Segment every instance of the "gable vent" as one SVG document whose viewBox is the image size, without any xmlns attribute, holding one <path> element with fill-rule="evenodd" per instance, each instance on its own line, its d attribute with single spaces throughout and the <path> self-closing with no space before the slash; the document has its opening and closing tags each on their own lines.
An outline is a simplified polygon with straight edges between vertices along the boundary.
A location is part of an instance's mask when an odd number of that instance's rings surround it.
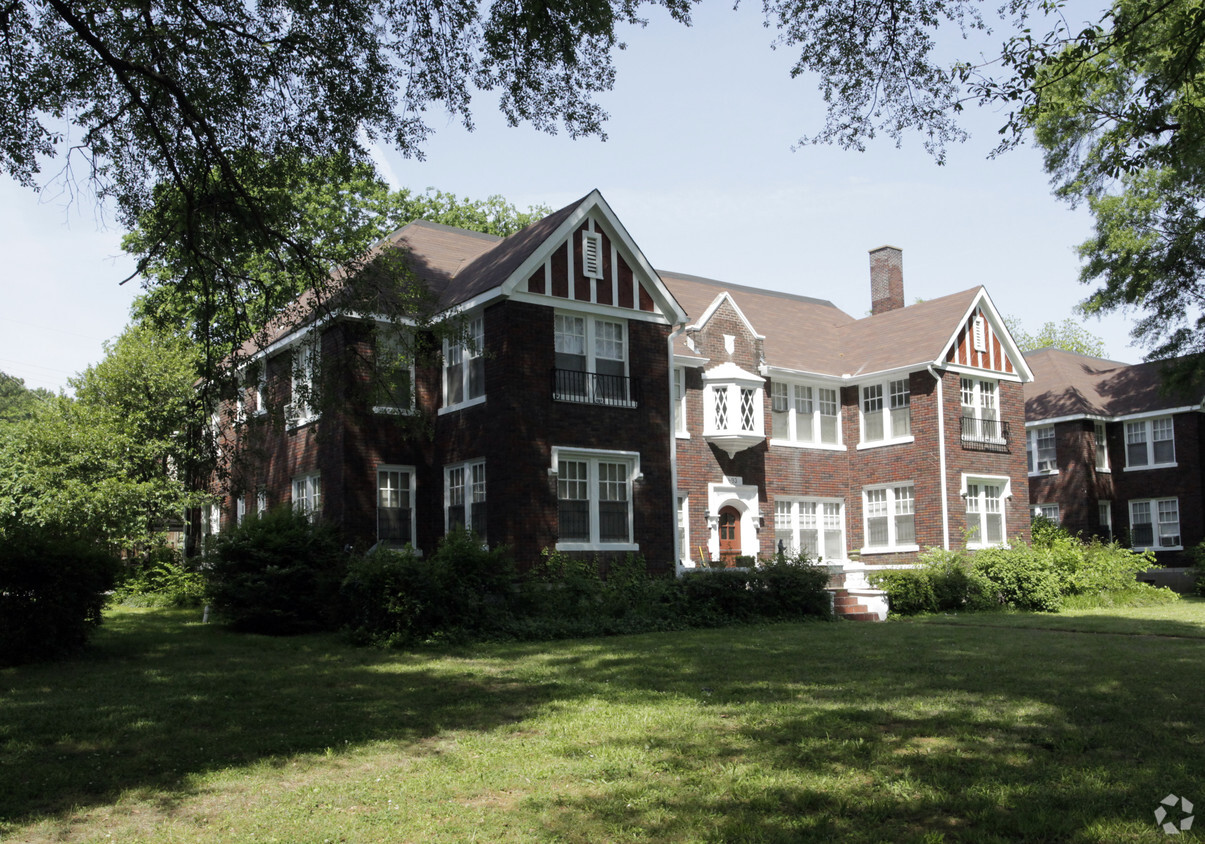
<svg viewBox="0 0 1205 844">
<path fill-rule="evenodd" d="M 602 278 L 602 238 L 599 233 L 591 232 L 583 232 L 582 254 L 583 258 L 583 272 L 587 277 Z"/>
</svg>

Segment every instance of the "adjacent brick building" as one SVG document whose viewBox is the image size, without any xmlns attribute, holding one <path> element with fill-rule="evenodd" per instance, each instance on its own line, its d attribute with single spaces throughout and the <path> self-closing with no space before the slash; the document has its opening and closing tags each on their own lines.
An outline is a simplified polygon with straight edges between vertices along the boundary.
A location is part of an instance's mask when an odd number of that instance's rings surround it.
<svg viewBox="0 0 1205 844">
<path fill-rule="evenodd" d="M 643 555 L 653 570 L 732 564 L 785 549 L 841 565 L 857 585 L 867 567 L 911 563 L 923 547 L 982 547 L 1029 535 L 1022 386 L 1031 375 L 983 287 L 905 307 L 901 251 L 886 246 L 871 253 L 872 316 L 856 320 L 826 301 L 654 270 L 597 191 L 505 240 L 418 221 L 402 229 L 378 249 L 400 248 L 416 279 L 433 294 L 435 310 L 464 328 L 427 366 L 398 355 L 397 333 L 412 330 L 359 309 L 279 329 L 248 360 L 230 479 L 225 519 L 281 503 L 322 514 L 359 547 L 408 543 L 427 551 L 454 525 L 466 525 L 529 562 L 550 547 L 573 553 Z"/>
<path fill-rule="evenodd" d="M 1161 566 L 1179 567 L 1191 565 L 1184 552 L 1205 539 L 1203 519 L 1205 468 L 1201 458 L 1203 429 L 1202 394 L 1199 388 L 1187 394 L 1164 391 L 1161 362 L 1131 365 L 1048 348 L 1026 354 L 1036 379 L 1025 388 L 1030 499 L 1034 509 L 1077 533 L 1119 540 L 1135 548 L 1154 551 Z"/>
</svg>

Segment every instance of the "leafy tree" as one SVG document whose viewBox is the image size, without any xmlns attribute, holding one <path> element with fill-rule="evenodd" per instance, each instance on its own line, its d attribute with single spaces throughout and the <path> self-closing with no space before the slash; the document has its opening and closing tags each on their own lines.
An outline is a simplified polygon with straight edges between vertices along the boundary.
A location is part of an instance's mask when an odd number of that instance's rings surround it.
<svg viewBox="0 0 1205 844">
<path fill-rule="evenodd" d="M 21 421 L 31 418 L 34 414 L 39 403 L 47 401 L 53 397 L 53 393 L 42 388 L 29 389 L 25 387 L 24 380 L 0 371 L 0 423 Z"/>
<path fill-rule="evenodd" d="M 184 482 L 198 457 L 194 452 L 196 404 L 192 388 L 196 371 L 187 343 L 132 327 L 108 347 L 106 358 L 71 381 L 79 398 L 56 397 L 41 404 L 32 419 L 6 427 L 0 434 L 0 535 L 32 529 L 85 538 L 108 545 L 128 547 L 145 541 L 192 499 Z"/>
<path fill-rule="evenodd" d="M 1205 197 L 1205 112 L 1201 84 L 1205 79 L 1205 20 L 1198 5 L 1187 0 L 1116 0 L 1097 23 L 1077 32 L 1064 28 L 1041 39 L 1028 35 L 1010 42 L 1009 60 L 1025 72 L 1018 77 L 1016 125 L 1033 127 L 1058 195 L 1074 204 L 1086 202 L 1095 220 L 1095 232 L 1080 248 L 1082 282 L 1096 287 L 1082 305 L 1087 314 L 1132 309 L 1140 314 L 1131 335 L 1159 359 L 1205 351 L 1205 318 L 1200 307 L 1205 296 L 1205 222 L 1201 216 Z M 1190 360 L 1181 377 L 1202 364 Z"/>
<path fill-rule="evenodd" d="M 1005 322 L 1016 343 L 1022 351 L 1030 351 L 1047 347 L 1051 347 L 1099 358 L 1105 356 L 1105 345 L 1103 340 L 1085 328 L 1082 323 L 1071 317 L 1066 318 L 1060 324 L 1049 320 L 1036 332 L 1031 334 L 1023 328 L 1016 317 L 1010 316 L 1005 318 Z"/>
</svg>

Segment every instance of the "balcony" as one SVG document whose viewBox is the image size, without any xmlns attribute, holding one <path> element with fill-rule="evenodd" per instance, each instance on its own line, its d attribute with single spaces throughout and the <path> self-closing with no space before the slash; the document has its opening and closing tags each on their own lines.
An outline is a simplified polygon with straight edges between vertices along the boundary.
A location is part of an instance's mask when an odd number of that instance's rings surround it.
<svg viewBox="0 0 1205 844">
<path fill-rule="evenodd" d="M 1009 444 L 1011 437 L 1009 423 L 991 419 L 981 419 L 964 416 L 961 420 L 961 439 L 963 448 L 967 450 L 1001 453 L 1009 453 Z"/>
<path fill-rule="evenodd" d="M 601 374 L 583 371 L 559 369 L 552 370 L 553 400 L 558 401 L 613 407 L 633 408 L 637 406 L 641 397 L 639 380 L 632 377 Z"/>
</svg>

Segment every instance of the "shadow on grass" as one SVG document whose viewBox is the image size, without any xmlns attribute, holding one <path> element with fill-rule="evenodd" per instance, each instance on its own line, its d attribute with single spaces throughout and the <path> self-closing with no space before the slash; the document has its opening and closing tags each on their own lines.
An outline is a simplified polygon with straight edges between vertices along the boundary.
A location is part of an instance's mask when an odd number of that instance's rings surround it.
<svg viewBox="0 0 1205 844">
<path fill-rule="evenodd" d="M 429 741 L 450 730 L 492 730 L 531 718 L 526 742 L 538 742 L 544 704 L 575 713 L 576 746 L 566 751 L 550 739 L 544 754 L 573 754 L 572 787 L 526 791 L 514 803 L 542 840 L 585 841 L 617 839 L 743 841 L 973 841 L 1164 840 L 1152 819 L 1157 802 L 1170 792 L 1205 801 L 1205 680 L 1200 677 L 1205 641 L 907 623 L 778 625 L 557 643 L 483 646 L 442 658 L 440 653 L 399 654 L 349 648 L 329 636 L 271 640 L 183 622 L 181 615 L 156 612 L 113 616 L 85 660 L 0 673 L 0 823 L 51 817 L 115 801 L 124 791 L 145 789 L 173 801 L 190 796 L 192 776 L 239 765 L 284 764 L 291 758 L 389 741 L 409 757 L 431 752 Z M 600 700 L 657 725 L 644 731 L 588 714 Z M 1142 627 L 1128 618 L 1110 617 L 1113 633 Z"/>
<path fill-rule="evenodd" d="M 0 826 L 20 818 L 28 820 L 113 802 L 122 792 L 144 790 L 183 797 L 192 791 L 188 779 L 196 774 L 264 761 L 279 762 L 305 754 L 333 754 L 366 743 L 383 741 L 412 746 L 453 728 L 483 730 L 522 719 L 530 706 L 548 697 L 540 686 L 505 678 L 438 669 L 435 660 L 349 647 L 333 637 L 313 636 L 281 639 L 234 634 L 215 626 L 185 622 L 198 614 L 152 611 L 111 615 L 105 622 L 88 652 L 74 661 L 0 671 Z"/>
<path fill-rule="evenodd" d="M 1065 841 L 1166 840 L 1152 813 L 1169 792 L 1205 800 L 1205 684 L 1199 677 L 1205 646 L 1195 625 L 1165 622 L 1165 635 L 1177 630 L 1184 639 L 1153 639 L 1131 618 L 1110 617 L 1112 637 L 1067 635 L 1062 631 L 945 628 L 911 623 L 824 628 L 770 627 L 755 635 L 725 641 L 725 630 L 692 634 L 693 647 L 600 647 L 596 660 L 576 659 L 578 679 L 598 687 L 643 688 L 695 697 L 716 715 L 707 731 L 632 740 L 632 752 L 646 755 L 646 773 L 622 777 L 578 800 L 557 796 L 540 807 L 555 819 L 549 831 L 556 840 L 583 841 L 583 817 L 594 817 L 598 830 L 641 830 L 651 841 L 683 838 L 682 818 L 704 819 L 710 841 Z M 650 805 L 644 797 L 666 773 L 682 784 Z"/>
</svg>

